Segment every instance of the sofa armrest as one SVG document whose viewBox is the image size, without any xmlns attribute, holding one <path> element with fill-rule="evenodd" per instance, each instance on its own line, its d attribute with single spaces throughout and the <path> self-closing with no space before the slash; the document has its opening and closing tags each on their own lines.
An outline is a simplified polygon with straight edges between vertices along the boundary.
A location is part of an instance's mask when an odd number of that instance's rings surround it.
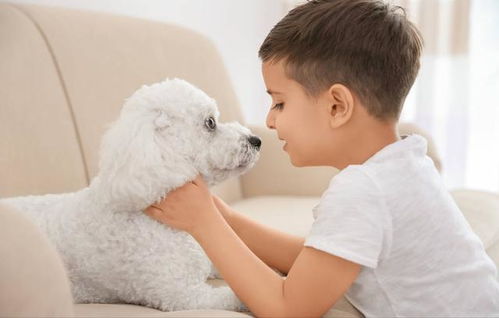
<svg viewBox="0 0 499 318">
<path fill-rule="evenodd" d="M 499 268 L 499 193 L 478 190 L 464 189 L 453 189 L 450 193 L 474 232 L 481 240 L 488 254 Z"/>
<path fill-rule="evenodd" d="M 70 288 L 70 282 L 61 258 L 54 247 L 38 228 L 18 211 L 11 207 L 1 204 L 0 209 L 0 261 L 0 317 L 73 317 L 73 301 Z"/>
<path fill-rule="evenodd" d="M 283 143 L 277 137 L 275 132 L 261 125 L 248 125 L 253 133 L 261 138 L 262 144 L 260 160 L 256 164 L 249 172 L 241 177 L 242 193 L 245 198 L 256 196 L 269 195 L 287 195 L 310 196 L 320 196 L 326 189 L 331 179 L 339 170 L 331 167 L 307 167 L 297 168 L 292 165 L 287 154 L 282 149 Z M 430 135 L 416 125 L 409 123 L 401 123 L 398 128 L 401 135 L 415 133 L 424 137 L 428 142 L 428 155 L 434 162 L 437 169 L 441 171 L 441 161 L 433 141 Z"/>
<path fill-rule="evenodd" d="M 287 154 L 282 149 L 283 144 L 277 137 L 275 131 L 270 130 L 266 127 L 259 125 L 248 125 L 252 132 L 261 138 L 262 143 L 260 159 L 250 171 L 241 177 L 242 192 L 245 198 L 264 195 L 286 195 L 309 196 L 320 196 L 327 187 L 332 176 L 336 174 L 338 170 L 331 167 L 309 167 L 297 168 L 292 165 Z"/>
</svg>

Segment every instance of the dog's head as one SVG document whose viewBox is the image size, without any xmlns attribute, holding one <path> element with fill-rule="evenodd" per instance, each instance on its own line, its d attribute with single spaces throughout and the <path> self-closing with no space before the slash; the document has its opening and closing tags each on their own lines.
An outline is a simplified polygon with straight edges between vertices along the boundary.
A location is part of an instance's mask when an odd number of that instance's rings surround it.
<svg viewBox="0 0 499 318">
<path fill-rule="evenodd" d="M 251 168 L 258 158 L 261 143 L 259 138 L 251 134 L 250 130 L 235 122 L 227 123 L 220 123 L 216 102 L 202 91 L 185 81 L 178 79 L 171 79 L 148 86 L 144 86 L 138 90 L 126 101 L 119 118 L 111 127 L 105 135 L 101 146 L 100 177 L 111 189 L 112 195 L 120 198 L 127 197 L 139 197 L 144 199 L 146 206 L 169 191 L 193 179 L 200 173 L 209 185 L 213 185 L 230 177 L 239 175 Z"/>
</svg>

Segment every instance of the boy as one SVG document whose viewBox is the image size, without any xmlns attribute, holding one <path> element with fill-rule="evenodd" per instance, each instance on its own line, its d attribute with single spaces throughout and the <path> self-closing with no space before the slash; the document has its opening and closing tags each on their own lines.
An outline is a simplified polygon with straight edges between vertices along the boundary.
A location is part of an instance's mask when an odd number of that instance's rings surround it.
<svg viewBox="0 0 499 318">
<path fill-rule="evenodd" d="M 314 212 L 315 221 L 306 239 L 285 234 L 256 223 L 231 210 L 220 198 L 212 197 L 201 177 L 168 194 L 167 199 L 147 209 L 146 213 L 157 220 L 188 232 L 198 241 L 232 289 L 256 316 L 289 317 L 321 316 L 344 294 L 366 316 L 499 316 L 499 288 L 495 266 L 445 189 L 433 164 L 426 154 L 426 140 L 416 135 L 398 138 L 396 124 L 405 98 L 417 75 L 422 44 L 417 30 L 398 9 L 380 1 L 354 0 L 309 1 L 291 11 L 271 31 L 260 48 L 263 78 L 274 103 L 267 116 L 267 127 L 276 130 L 278 137 L 286 142 L 284 149 L 295 166 L 332 166 L 342 170 L 331 181 Z M 271 267 L 288 275 L 282 279 Z"/>
</svg>

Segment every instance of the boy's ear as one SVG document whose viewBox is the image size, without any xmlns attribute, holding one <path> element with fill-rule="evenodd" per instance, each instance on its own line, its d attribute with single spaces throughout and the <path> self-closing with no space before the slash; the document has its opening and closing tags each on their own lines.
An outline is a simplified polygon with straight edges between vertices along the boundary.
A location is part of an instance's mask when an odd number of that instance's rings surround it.
<svg viewBox="0 0 499 318">
<path fill-rule="evenodd" d="M 334 84 L 327 90 L 328 103 L 327 108 L 329 115 L 329 119 L 331 128 L 337 128 L 349 121 L 352 115 L 354 106 L 354 96 L 349 88 L 342 84 Z"/>
</svg>

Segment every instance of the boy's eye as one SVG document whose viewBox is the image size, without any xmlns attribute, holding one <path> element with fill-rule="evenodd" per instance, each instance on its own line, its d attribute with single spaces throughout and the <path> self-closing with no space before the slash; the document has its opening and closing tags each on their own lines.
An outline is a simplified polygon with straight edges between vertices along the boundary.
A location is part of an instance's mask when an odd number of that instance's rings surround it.
<svg viewBox="0 0 499 318">
<path fill-rule="evenodd" d="M 283 108 L 284 103 L 279 103 L 275 104 L 272 108 L 273 109 L 277 109 L 279 110 Z"/>
</svg>

